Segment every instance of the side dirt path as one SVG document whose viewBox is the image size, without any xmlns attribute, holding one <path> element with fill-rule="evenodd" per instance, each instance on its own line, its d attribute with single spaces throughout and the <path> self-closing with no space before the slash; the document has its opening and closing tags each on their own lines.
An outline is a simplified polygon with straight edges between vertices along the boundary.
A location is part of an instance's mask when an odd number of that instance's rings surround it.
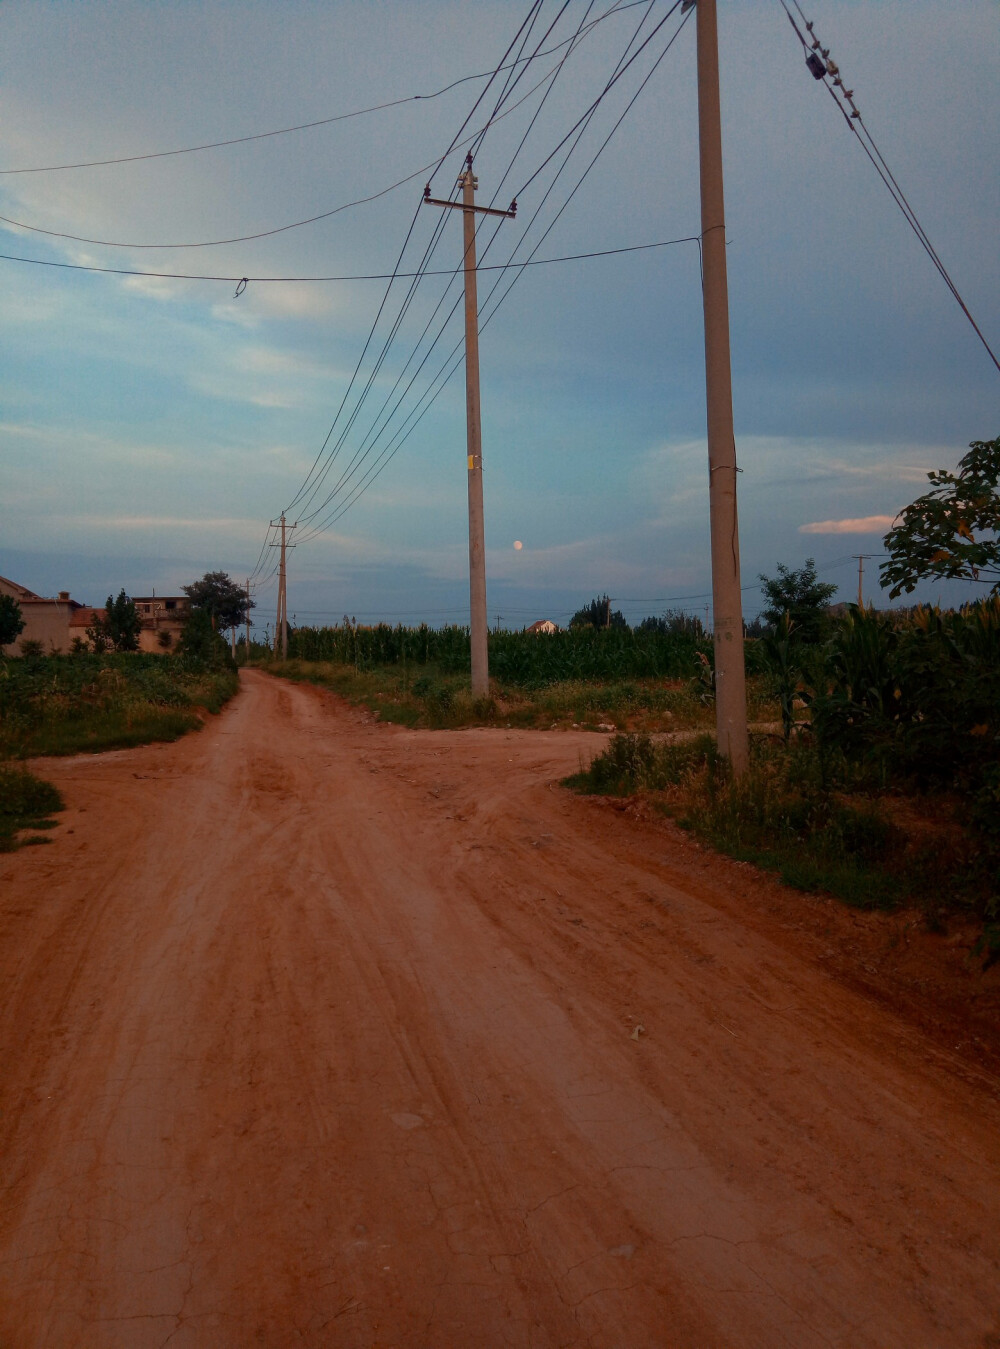
<svg viewBox="0 0 1000 1349">
<path fill-rule="evenodd" d="M 844 979 L 811 938 L 797 937 L 778 887 L 704 854 L 666 828 L 569 795 L 554 784 L 593 749 L 593 736 L 496 731 L 414 733 L 376 724 L 326 694 L 247 673 L 235 702 L 200 734 L 171 745 L 44 764 L 69 803 L 53 843 L 0 860 L 0 1344 L 6 1349 L 282 1349 L 286 1346 L 658 1349 L 993 1346 L 1000 1343 L 1000 1118 L 996 1079 L 978 1062 Z"/>
</svg>

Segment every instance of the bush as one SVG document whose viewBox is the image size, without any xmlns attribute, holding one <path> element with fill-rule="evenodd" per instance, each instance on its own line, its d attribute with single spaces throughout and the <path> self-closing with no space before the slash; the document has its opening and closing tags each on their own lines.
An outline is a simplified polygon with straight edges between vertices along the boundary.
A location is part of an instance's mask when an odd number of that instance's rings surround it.
<svg viewBox="0 0 1000 1349">
<path fill-rule="evenodd" d="M 193 609 L 189 613 L 177 643 L 176 651 L 188 664 L 215 670 L 236 670 L 236 665 L 229 646 L 224 639 L 213 627 L 210 613 L 203 609 Z"/>
<path fill-rule="evenodd" d="M 53 785 L 37 778 L 23 769 L 0 764 L 0 852 L 12 851 L 18 845 L 16 835 L 20 830 L 50 828 L 53 822 L 47 817 L 65 807 L 59 792 Z"/>
<path fill-rule="evenodd" d="M 891 905 L 904 896 L 914 881 L 905 863 L 905 836 L 870 800 L 846 801 L 825 783 L 825 772 L 815 746 L 795 744 L 788 748 L 755 738 L 751 743 L 751 769 L 734 782 L 711 736 L 704 735 L 687 742 L 656 745 L 648 737 L 618 736 L 595 759 L 587 773 L 569 783 L 582 791 L 630 794 L 640 790 L 661 792 L 664 806 L 686 826 L 727 854 L 777 870 L 786 882 L 804 890 L 824 889 L 854 904 L 870 907 Z"/>
<path fill-rule="evenodd" d="M 595 757 L 587 771 L 571 780 L 573 785 L 593 793 L 609 795 L 630 795 L 643 790 L 662 790 L 681 782 L 694 770 L 709 764 L 712 774 L 724 773 L 724 761 L 718 756 L 713 738 L 705 733 L 682 743 L 658 744 L 646 733 L 624 733 L 613 736 L 604 750 Z"/>
</svg>

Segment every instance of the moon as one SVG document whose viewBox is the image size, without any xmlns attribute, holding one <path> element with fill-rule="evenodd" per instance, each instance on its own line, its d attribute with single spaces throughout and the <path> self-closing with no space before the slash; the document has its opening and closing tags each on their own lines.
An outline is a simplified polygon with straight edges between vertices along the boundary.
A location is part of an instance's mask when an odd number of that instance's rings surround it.
<svg viewBox="0 0 1000 1349">
<path fill-rule="evenodd" d="M 514 540 L 513 547 L 515 551 L 520 551 L 523 547 L 522 541 L 518 540 Z"/>
</svg>

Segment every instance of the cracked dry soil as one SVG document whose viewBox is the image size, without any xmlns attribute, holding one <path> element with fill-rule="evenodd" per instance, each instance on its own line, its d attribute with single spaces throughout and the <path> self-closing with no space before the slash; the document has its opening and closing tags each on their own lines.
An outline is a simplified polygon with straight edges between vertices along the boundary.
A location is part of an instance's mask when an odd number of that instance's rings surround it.
<svg viewBox="0 0 1000 1349">
<path fill-rule="evenodd" d="M 569 795 L 556 782 L 594 750 L 594 736 L 497 730 L 417 733 L 377 724 L 328 695 L 246 672 L 240 696 L 200 734 L 170 745 L 44 764 L 70 804 L 50 847 L 26 849 L 0 861 L 0 1185 L 0 1344 L 6 1349 L 282 1349 L 286 1346 L 634 1348 L 985 1346 L 1000 1343 L 998 1079 L 959 1060 L 925 1028 L 864 990 L 777 923 L 751 873 L 699 853 L 674 830 Z"/>
</svg>

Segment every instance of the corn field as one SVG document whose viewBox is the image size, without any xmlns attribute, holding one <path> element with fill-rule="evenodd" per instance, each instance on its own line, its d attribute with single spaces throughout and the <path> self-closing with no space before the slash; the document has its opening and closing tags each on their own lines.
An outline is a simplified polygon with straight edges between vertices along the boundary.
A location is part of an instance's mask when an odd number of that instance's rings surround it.
<svg viewBox="0 0 1000 1349">
<path fill-rule="evenodd" d="M 695 668 L 699 651 L 710 655 L 711 643 L 687 633 L 638 631 L 586 627 L 549 634 L 497 631 L 488 634 L 490 674 L 503 684 L 525 688 L 539 688 L 565 681 L 577 680 L 610 681 L 631 678 L 690 678 Z M 299 628 L 290 635 L 289 656 L 293 659 L 334 662 L 366 670 L 378 665 L 433 664 L 446 671 L 468 671 L 470 660 L 469 628 L 453 626 L 438 629 L 381 625 L 369 628 L 349 625 L 317 629 Z"/>
</svg>

